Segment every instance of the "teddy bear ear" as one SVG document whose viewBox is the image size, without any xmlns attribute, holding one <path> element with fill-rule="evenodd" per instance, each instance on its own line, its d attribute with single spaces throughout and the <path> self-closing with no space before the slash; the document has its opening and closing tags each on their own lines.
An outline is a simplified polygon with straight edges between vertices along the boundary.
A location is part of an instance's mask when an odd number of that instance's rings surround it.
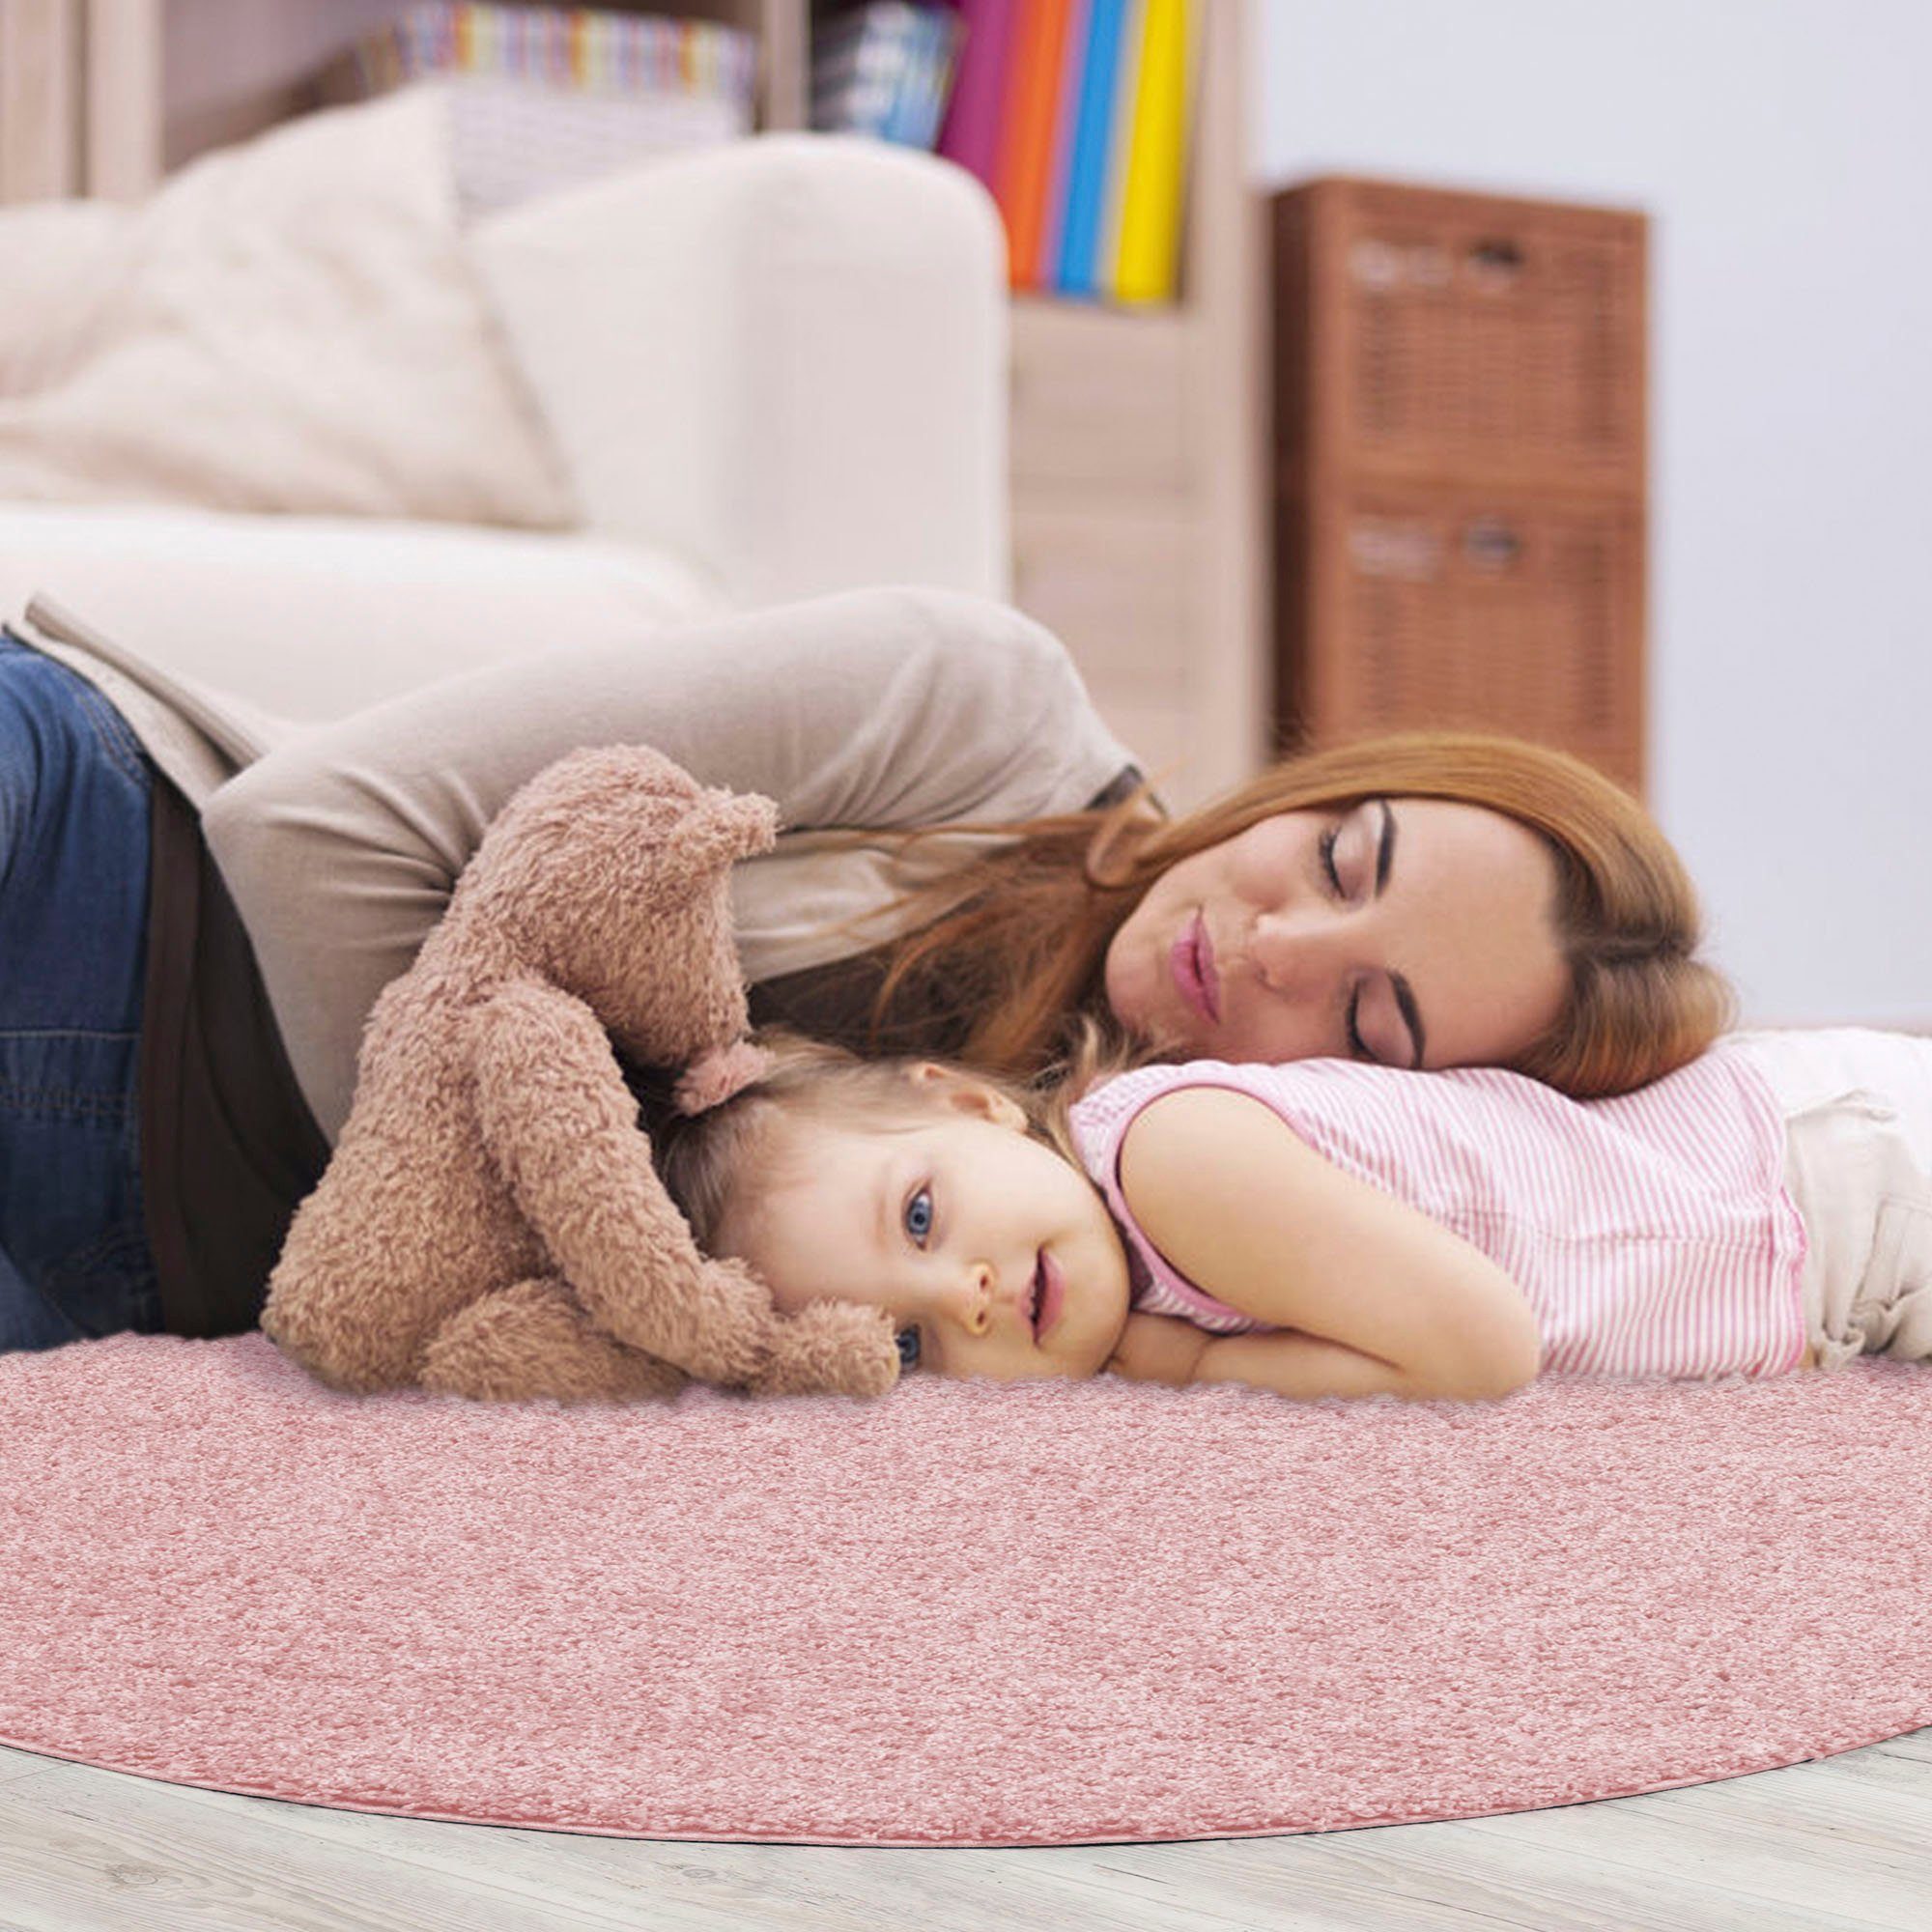
<svg viewBox="0 0 1932 1932">
<path fill-rule="evenodd" d="M 738 859 L 769 851 L 777 840 L 780 811 L 775 802 L 761 794 L 714 791 L 705 793 L 702 806 L 679 832 L 680 850 L 697 868 L 726 867 Z"/>
<path fill-rule="evenodd" d="M 700 1055 L 674 1085 L 672 1099 L 676 1111 L 689 1116 L 722 1104 L 745 1087 L 764 1077 L 771 1069 L 772 1058 L 768 1051 L 743 1038 Z"/>
</svg>

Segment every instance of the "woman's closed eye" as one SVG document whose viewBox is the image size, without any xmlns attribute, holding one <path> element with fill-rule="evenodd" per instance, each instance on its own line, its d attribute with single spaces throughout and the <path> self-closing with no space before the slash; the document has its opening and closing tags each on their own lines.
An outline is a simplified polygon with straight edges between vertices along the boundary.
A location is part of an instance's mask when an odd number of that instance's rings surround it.
<svg viewBox="0 0 1932 1932">
<path fill-rule="evenodd" d="M 1373 800 L 1345 815 L 1321 833 L 1317 843 L 1324 883 L 1333 897 L 1347 902 L 1366 884 L 1369 897 L 1379 898 L 1386 885 L 1394 851 L 1396 826 L 1393 813 L 1385 800 Z M 1405 977 L 1392 974 L 1388 982 L 1399 1015 L 1394 1035 L 1397 1044 L 1384 1053 L 1372 1047 L 1360 1031 L 1360 1010 L 1368 981 L 1358 981 L 1347 993 L 1342 1014 L 1348 1054 L 1373 1064 L 1418 1067 L 1422 1061 L 1420 1022 Z M 1346 884 L 1337 861 L 1337 846 L 1352 820 L 1360 827 L 1362 838 L 1351 842 L 1343 859 L 1350 873 Z M 1371 842 L 1371 827 L 1378 825 L 1379 836 Z"/>
<path fill-rule="evenodd" d="M 1319 859 L 1325 885 L 1334 898 L 1346 900 L 1352 896 L 1342 878 L 1336 862 L 1336 847 L 1349 821 L 1346 816 L 1322 831 L 1318 840 Z M 1344 1015 L 1345 1035 L 1350 1056 L 1374 1063 L 1378 1060 L 1360 1034 L 1358 1020 L 1362 987 L 1358 984 L 1349 992 Z"/>
<path fill-rule="evenodd" d="M 1340 877 L 1335 857 L 1335 850 L 1343 826 L 1339 823 L 1322 832 L 1318 842 L 1321 865 L 1332 895 L 1338 898 L 1347 898 L 1349 895 Z"/>
<path fill-rule="evenodd" d="M 1333 897 L 1343 900 L 1379 896 L 1385 885 L 1393 853 L 1395 828 L 1392 812 L 1384 800 L 1365 801 L 1341 815 L 1319 836 L 1318 848 L 1324 886 Z M 1346 849 L 1337 854 L 1344 838 L 1350 834 Z"/>
<path fill-rule="evenodd" d="M 1358 1018 L 1361 1000 L 1361 989 L 1358 984 L 1350 995 L 1346 1017 L 1346 1032 L 1351 1057 L 1380 1065 L 1379 1056 L 1372 1052 L 1359 1031 Z"/>
</svg>

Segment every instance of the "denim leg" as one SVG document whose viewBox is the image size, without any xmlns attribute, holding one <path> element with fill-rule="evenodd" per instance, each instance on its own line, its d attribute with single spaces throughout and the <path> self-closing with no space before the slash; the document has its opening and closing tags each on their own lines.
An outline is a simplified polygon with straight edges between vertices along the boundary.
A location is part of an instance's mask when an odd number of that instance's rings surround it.
<svg viewBox="0 0 1932 1932">
<path fill-rule="evenodd" d="M 0 633 L 0 1348 L 41 1348 L 136 1327 L 151 1332 L 161 1325 L 158 1293 L 145 1236 L 140 1180 L 138 1055 L 144 972 L 151 769 L 129 726 L 106 699 L 67 668 Z"/>
</svg>

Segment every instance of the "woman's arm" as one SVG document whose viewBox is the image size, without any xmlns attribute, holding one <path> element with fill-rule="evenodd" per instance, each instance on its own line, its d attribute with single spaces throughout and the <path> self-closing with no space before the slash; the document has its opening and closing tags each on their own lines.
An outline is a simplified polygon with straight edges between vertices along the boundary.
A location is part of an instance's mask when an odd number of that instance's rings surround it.
<svg viewBox="0 0 1932 1932">
<path fill-rule="evenodd" d="M 668 754 L 704 783 L 774 798 L 785 828 L 916 826 L 962 816 L 1014 817 L 1081 807 L 1129 757 L 1094 713 L 1071 659 L 1050 632 L 1007 606 L 951 591 L 890 586 L 839 594 L 639 637 L 633 645 L 531 653 L 424 688 L 314 730 L 279 748 L 215 792 L 203 816 L 208 839 L 252 941 L 292 1065 L 320 1124 L 332 1140 L 347 1116 L 361 1028 L 379 990 L 411 963 L 492 818 L 519 786 L 563 753 L 590 744 L 645 743 Z"/>
<path fill-rule="evenodd" d="M 1297 1332 L 1213 1338 L 1202 1350 L 1193 1379 L 1248 1381 L 1299 1397 L 1390 1392 L 1415 1399 L 1498 1397 L 1535 1378 L 1540 1360 L 1540 1335 L 1533 1310 L 1509 1275 L 1472 1245 L 1412 1208 L 1346 1173 L 1315 1151 L 1262 1100 L 1228 1088 L 1170 1091 L 1151 1102 L 1128 1126 L 1120 1152 L 1120 1180 L 1126 1206 L 1164 1258 L 1200 1288 L 1275 1328 Z"/>
</svg>

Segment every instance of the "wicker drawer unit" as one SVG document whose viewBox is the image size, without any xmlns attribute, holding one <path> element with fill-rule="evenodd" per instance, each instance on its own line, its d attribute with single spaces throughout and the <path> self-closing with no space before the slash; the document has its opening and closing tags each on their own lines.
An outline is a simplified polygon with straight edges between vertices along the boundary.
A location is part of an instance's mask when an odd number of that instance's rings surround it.
<svg viewBox="0 0 1932 1932">
<path fill-rule="evenodd" d="M 1378 729 L 1454 724 L 1511 731 L 1573 751 L 1637 791 L 1644 778 L 1645 482 L 1645 218 L 1638 214 L 1331 178 L 1279 193 L 1273 207 L 1276 476 L 1276 717 L 1290 743 Z"/>
<path fill-rule="evenodd" d="M 1503 730 L 1573 751 L 1634 789 L 1642 777 L 1642 533 L 1638 510 L 1626 502 L 1415 485 L 1363 484 L 1313 504 L 1284 496 L 1282 548 L 1301 587 L 1306 637 L 1293 638 L 1296 673 L 1289 724 L 1293 735 L 1324 738 L 1374 730 L 1448 725 Z M 1346 639 L 1345 649 L 1308 649 L 1310 639 Z"/>
</svg>

